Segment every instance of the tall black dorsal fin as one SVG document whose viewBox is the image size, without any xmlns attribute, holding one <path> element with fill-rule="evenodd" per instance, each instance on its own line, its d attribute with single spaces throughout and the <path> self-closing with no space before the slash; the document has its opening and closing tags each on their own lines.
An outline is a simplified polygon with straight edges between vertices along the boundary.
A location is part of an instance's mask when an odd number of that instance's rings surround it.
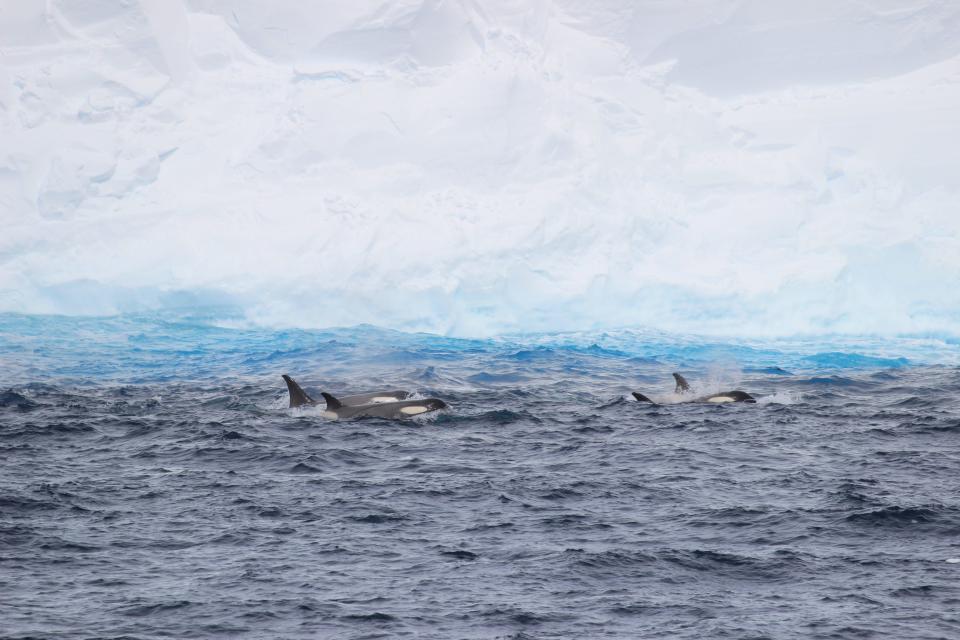
<svg viewBox="0 0 960 640">
<path fill-rule="evenodd" d="M 678 373 L 672 373 L 676 383 L 675 393 L 683 393 L 690 390 L 690 386 L 683 376 Z"/>
<path fill-rule="evenodd" d="M 335 397 L 328 393 L 322 392 L 321 394 L 326 401 L 327 409 L 330 410 L 335 410 L 339 409 L 343 406 L 341 402 Z"/>
<path fill-rule="evenodd" d="M 293 408 L 305 405 L 313 405 L 317 403 L 287 374 L 283 374 L 282 376 L 287 385 L 289 394 L 289 407 Z"/>
</svg>

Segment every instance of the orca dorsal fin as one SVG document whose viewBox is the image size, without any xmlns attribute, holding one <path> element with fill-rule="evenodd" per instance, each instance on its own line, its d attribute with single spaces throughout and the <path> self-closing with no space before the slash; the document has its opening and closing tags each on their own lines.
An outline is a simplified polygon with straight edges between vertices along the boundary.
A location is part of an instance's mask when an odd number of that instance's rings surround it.
<svg viewBox="0 0 960 640">
<path fill-rule="evenodd" d="M 326 401 L 327 409 L 330 410 L 335 410 L 340 409 L 343 405 L 337 398 L 330 394 L 325 392 L 320 393 Z"/>
<path fill-rule="evenodd" d="M 289 395 L 289 407 L 294 408 L 305 405 L 313 405 L 317 403 L 300 387 L 298 383 L 287 374 L 283 374 L 282 377 L 287 384 Z"/>
<path fill-rule="evenodd" d="M 675 393 L 684 393 L 690 390 L 690 386 L 683 376 L 678 373 L 672 373 L 676 383 Z"/>
</svg>

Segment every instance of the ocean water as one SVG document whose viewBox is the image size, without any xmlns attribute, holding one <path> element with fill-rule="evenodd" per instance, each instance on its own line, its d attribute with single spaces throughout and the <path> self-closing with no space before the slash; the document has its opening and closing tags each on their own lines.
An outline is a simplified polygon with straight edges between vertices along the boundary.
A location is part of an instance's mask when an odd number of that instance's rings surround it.
<svg viewBox="0 0 960 640">
<path fill-rule="evenodd" d="M 92 319 L 3 315 L 0 322 L 0 632 L 3 638 L 795 638 L 960 638 L 960 374 L 957 342 L 929 336 L 895 340 L 836 338 L 728 342 L 642 331 L 511 336 L 490 340 L 463 340 L 361 327 L 323 331 L 286 331 L 237 327 L 198 317 L 138 316 Z M 345 393 L 391 387 L 444 398 L 450 410 L 407 421 L 325 421 L 316 410 L 288 410 L 282 373 L 290 373 L 308 389 Z M 628 399 L 633 389 L 670 401 L 673 371 L 681 371 L 701 391 L 740 387 L 761 398 L 757 405 L 644 405 Z"/>
</svg>

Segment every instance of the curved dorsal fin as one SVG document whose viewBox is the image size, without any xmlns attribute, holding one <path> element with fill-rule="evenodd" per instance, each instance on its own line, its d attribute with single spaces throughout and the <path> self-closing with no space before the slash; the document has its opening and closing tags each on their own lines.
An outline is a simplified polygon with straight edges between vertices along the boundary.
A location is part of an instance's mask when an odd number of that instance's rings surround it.
<svg viewBox="0 0 960 640">
<path fill-rule="evenodd" d="M 289 407 L 293 408 L 305 405 L 312 405 L 317 403 L 288 375 L 284 373 L 282 376 L 287 385 L 289 394 Z"/>
<path fill-rule="evenodd" d="M 325 392 L 320 393 L 326 401 L 328 411 L 329 410 L 335 410 L 340 409 L 343 405 L 337 398 L 330 394 Z"/>
</svg>

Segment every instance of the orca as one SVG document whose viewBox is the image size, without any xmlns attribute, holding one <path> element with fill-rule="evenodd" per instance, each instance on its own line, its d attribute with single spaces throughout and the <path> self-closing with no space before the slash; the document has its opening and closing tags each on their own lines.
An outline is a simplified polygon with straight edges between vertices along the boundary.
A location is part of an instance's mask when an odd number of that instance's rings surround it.
<svg viewBox="0 0 960 640">
<path fill-rule="evenodd" d="M 383 391 L 338 398 L 326 392 L 321 393 L 326 405 L 323 417 L 331 419 L 340 419 L 362 417 L 377 417 L 395 419 L 407 418 L 448 407 L 444 401 L 436 398 L 429 398 L 421 400 L 405 400 L 410 394 L 405 391 Z M 290 376 L 285 374 L 283 378 L 287 384 L 290 395 L 290 408 L 319 405 L 318 401 L 313 400 Z"/>
<path fill-rule="evenodd" d="M 684 402 L 708 403 L 717 404 L 736 402 L 749 403 L 756 403 L 756 399 L 746 392 L 739 390 L 733 390 L 693 398 Z M 676 383 L 675 393 L 684 394 L 691 391 L 691 387 L 684 377 L 678 373 L 672 373 Z M 647 396 L 639 392 L 633 392 L 632 394 L 637 401 L 655 404 L 661 404 L 652 400 Z"/>
<path fill-rule="evenodd" d="M 392 402 L 385 402 L 354 406 L 344 405 L 341 400 L 327 393 L 321 393 L 326 401 L 326 409 L 323 413 L 324 417 L 331 419 L 339 419 L 361 417 L 377 417 L 393 419 L 407 418 L 448 407 L 445 402 L 436 398 L 429 398 L 421 400 L 408 400 Z"/>
<path fill-rule="evenodd" d="M 394 391 L 383 391 L 340 397 L 338 402 L 347 406 L 359 406 L 379 403 L 394 402 L 406 399 L 411 393 L 401 390 Z M 306 405 L 311 407 L 320 403 L 307 394 L 294 379 L 284 373 L 282 377 L 286 383 L 289 394 L 289 407 L 294 408 Z"/>
</svg>

